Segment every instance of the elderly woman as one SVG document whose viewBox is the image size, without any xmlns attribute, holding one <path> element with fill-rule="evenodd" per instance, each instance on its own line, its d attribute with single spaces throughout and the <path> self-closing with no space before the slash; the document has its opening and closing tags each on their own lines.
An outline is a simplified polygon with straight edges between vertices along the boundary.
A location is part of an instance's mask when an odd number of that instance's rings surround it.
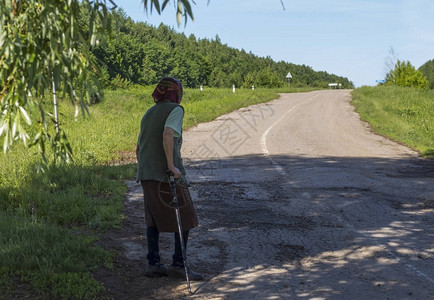
<svg viewBox="0 0 434 300">
<path fill-rule="evenodd" d="M 176 78 L 164 77 L 157 85 L 152 95 L 155 103 L 145 114 L 141 121 L 141 127 L 136 150 L 138 163 L 137 182 L 141 182 L 144 194 L 145 214 L 147 229 L 148 252 L 147 257 L 148 261 L 144 275 L 151 277 L 168 276 L 185 277 L 185 273 L 183 261 L 181 244 L 176 220 L 175 209 L 171 205 L 173 198 L 168 180 L 166 171 L 169 170 L 173 173 L 177 183 L 177 193 L 182 223 L 183 238 L 186 248 L 189 230 L 198 226 L 198 221 L 188 188 L 189 184 L 186 175 L 181 156 L 182 132 L 182 125 L 184 114 L 184 109 L 180 104 L 183 93 L 182 85 Z M 175 244 L 172 265 L 168 268 L 160 262 L 159 247 L 159 232 L 174 232 Z M 189 269 L 188 272 L 190 280 L 202 280 L 204 276 Z"/>
</svg>

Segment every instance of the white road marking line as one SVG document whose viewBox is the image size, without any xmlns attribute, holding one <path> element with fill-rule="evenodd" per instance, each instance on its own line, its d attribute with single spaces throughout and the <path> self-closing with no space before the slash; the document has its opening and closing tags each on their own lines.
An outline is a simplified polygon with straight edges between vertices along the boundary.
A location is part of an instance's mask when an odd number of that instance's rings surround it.
<svg viewBox="0 0 434 300">
<path fill-rule="evenodd" d="M 272 157 L 270 155 L 266 142 L 267 136 L 271 129 L 283 120 L 291 111 L 299 106 L 308 102 L 320 95 L 321 94 L 317 94 L 307 100 L 300 103 L 296 105 L 291 108 L 282 116 L 277 120 L 269 127 L 267 129 L 262 135 L 260 144 L 261 144 L 262 153 L 266 156 L 273 166 L 276 171 L 280 174 L 284 176 L 288 175 L 287 174 L 284 169 L 284 168 L 274 161 Z"/>
</svg>

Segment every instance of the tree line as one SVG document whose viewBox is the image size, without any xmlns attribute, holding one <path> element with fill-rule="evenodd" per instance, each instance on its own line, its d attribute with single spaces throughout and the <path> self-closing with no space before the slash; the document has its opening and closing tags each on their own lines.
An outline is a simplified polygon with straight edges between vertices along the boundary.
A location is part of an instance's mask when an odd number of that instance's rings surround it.
<svg viewBox="0 0 434 300">
<path fill-rule="evenodd" d="M 98 65 L 97 75 L 104 87 L 110 88 L 125 87 L 131 84 L 152 85 L 165 76 L 173 76 L 179 78 L 186 87 L 195 88 L 200 86 L 221 87 L 230 87 L 234 85 L 238 87 L 251 88 L 251 86 L 262 87 L 281 87 L 288 84 L 286 76 L 290 71 L 292 78 L 290 84 L 295 87 L 303 87 L 307 86 L 325 88 L 332 82 L 341 83 L 343 88 L 354 88 L 353 83 L 346 78 L 322 71 L 315 71 L 309 66 L 290 63 L 282 61 L 276 62 L 270 57 L 260 57 L 250 52 L 233 48 L 222 42 L 218 35 L 213 39 L 198 39 L 192 34 L 188 36 L 182 33 L 177 33 L 174 29 L 162 24 L 156 27 L 143 22 L 136 22 L 126 15 L 122 9 L 115 9 L 111 14 L 113 28 L 111 38 L 88 51 L 92 61 Z M 85 32 L 90 16 L 88 10 L 83 6 L 80 13 L 81 25 Z"/>
</svg>

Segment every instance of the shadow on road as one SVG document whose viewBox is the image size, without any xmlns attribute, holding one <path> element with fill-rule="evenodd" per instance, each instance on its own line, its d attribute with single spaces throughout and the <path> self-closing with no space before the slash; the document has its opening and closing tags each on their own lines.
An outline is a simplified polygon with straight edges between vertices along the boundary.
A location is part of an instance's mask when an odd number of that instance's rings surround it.
<svg viewBox="0 0 434 300">
<path fill-rule="evenodd" d="M 433 236 L 434 164 L 433 160 L 406 159 L 326 157 L 314 158 L 283 156 L 272 156 L 273 165 L 267 156 L 245 156 L 211 161 L 189 161 L 188 166 L 194 182 L 193 189 L 201 225 L 193 235 L 191 260 L 200 260 L 201 271 L 208 273 L 209 282 L 199 288 L 197 298 L 202 292 L 207 298 L 224 299 L 245 299 L 304 298 L 337 299 L 396 298 L 403 298 L 418 295 L 424 299 L 434 296 L 433 281 Z M 279 174 L 276 170 L 276 165 L 281 166 L 286 174 Z"/>
<path fill-rule="evenodd" d="M 205 282 L 192 282 L 193 296 L 188 296 L 185 280 L 166 277 L 152 279 L 144 277 L 146 242 L 141 185 L 129 181 L 128 195 L 124 201 L 125 218 L 120 229 L 109 230 L 103 234 L 100 243 L 105 248 L 116 252 L 113 270 L 101 268 L 92 274 L 107 288 L 107 297 L 114 299 L 296 299 L 429 299 L 434 297 L 434 263 L 433 259 L 434 215 L 434 160 L 405 159 L 329 157 L 311 158 L 307 157 L 250 155 L 214 160 L 185 161 L 192 181 L 191 191 L 197 210 L 200 226 L 191 232 L 188 253 L 191 267 L 207 276 Z M 169 264 L 173 249 L 173 234 L 161 234 L 161 252 L 163 263 Z"/>
</svg>

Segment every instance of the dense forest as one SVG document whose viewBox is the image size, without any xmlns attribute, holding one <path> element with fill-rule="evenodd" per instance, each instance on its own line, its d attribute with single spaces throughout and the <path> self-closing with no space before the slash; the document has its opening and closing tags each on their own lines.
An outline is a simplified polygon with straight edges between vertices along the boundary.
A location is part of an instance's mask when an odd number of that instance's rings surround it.
<svg viewBox="0 0 434 300">
<path fill-rule="evenodd" d="M 194 35 L 186 36 L 163 24 L 157 27 L 152 26 L 144 22 L 135 22 L 120 9 L 111 12 L 113 28 L 111 38 L 87 52 L 98 67 L 97 75 L 105 88 L 127 87 L 131 84 L 149 85 L 154 84 L 161 78 L 165 76 L 173 76 L 179 78 L 186 87 L 195 88 L 201 85 L 213 87 L 230 87 L 234 86 L 249 88 L 253 85 L 257 87 L 281 87 L 288 84 L 286 76 L 289 71 L 292 75 L 291 86 L 298 87 L 327 87 L 329 83 L 341 83 L 343 88 L 354 88 L 353 83 L 346 78 L 322 71 L 314 71 L 311 67 L 304 65 L 298 65 L 282 61 L 277 62 L 268 57 L 260 57 L 250 52 L 233 48 L 222 42 L 218 36 L 213 39 L 197 39 Z M 90 16 L 87 10 L 82 7 L 80 23 L 85 32 Z"/>
</svg>

